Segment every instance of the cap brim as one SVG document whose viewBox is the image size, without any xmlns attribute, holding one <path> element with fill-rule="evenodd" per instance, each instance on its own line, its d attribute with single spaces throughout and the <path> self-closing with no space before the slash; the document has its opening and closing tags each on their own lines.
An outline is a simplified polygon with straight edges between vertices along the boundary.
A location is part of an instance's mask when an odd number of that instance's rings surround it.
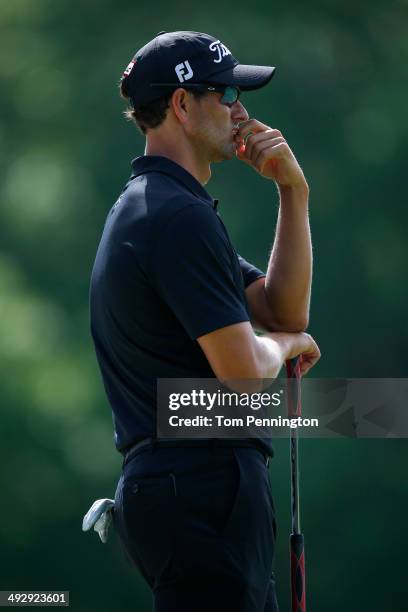
<svg viewBox="0 0 408 612">
<path fill-rule="evenodd" d="M 276 69 L 276 67 L 247 65 L 238 64 L 234 67 L 222 72 L 220 72 L 211 77 L 211 82 L 227 85 L 237 86 L 244 91 L 256 90 L 266 85 L 272 78 Z"/>
</svg>

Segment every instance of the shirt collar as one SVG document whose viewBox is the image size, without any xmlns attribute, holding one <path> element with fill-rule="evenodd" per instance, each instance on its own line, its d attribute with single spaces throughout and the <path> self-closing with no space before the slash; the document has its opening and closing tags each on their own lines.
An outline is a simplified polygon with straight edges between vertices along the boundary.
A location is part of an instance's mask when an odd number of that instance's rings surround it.
<svg viewBox="0 0 408 612">
<path fill-rule="evenodd" d="M 180 182 L 195 195 L 209 204 L 216 210 L 218 201 L 213 199 L 195 177 L 181 166 L 168 158 L 161 156 L 141 156 L 136 158 L 132 162 L 132 178 L 150 172 L 158 172 L 166 174 L 174 178 Z"/>
</svg>

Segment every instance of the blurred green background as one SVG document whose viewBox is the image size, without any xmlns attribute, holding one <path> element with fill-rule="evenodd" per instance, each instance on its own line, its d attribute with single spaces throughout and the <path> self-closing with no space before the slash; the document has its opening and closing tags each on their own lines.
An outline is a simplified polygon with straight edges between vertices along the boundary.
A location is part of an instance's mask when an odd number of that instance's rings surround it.
<svg viewBox="0 0 408 612">
<path fill-rule="evenodd" d="M 407 0 L 346 3 L 339 0 L 302 2 L 206 2 L 201 8 L 186 1 L 145 3 L 86 0 L 14 0 L 0 5 L 0 79 L 1 95 L 0 144 L 0 387 L 1 417 L 0 458 L 0 589 L 71 590 L 71 607 L 76 611 L 150 610 L 150 595 L 136 573 L 127 565 L 115 536 L 103 547 L 95 534 L 81 534 L 82 516 L 96 497 L 113 496 L 122 463 L 113 446 L 111 417 L 98 372 L 88 329 L 88 289 L 90 273 L 105 217 L 130 173 L 130 159 L 143 153 L 143 138 L 121 116 L 123 107 L 115 85 L 134 52 L 161 30 L 190 29 L 209 32 L 222 40 L 243 63 L 275 64 L 279 69 L 269 87 L 242 97 L 251 115 L 282 131 L 298 158 L 311 186 L 310 211 L 315 251 L 315 269 L 310 330 L 320 344 L 323 356 L 314 376 L 405 377 L 407 333 L 406 163 L 408 148 L 406 68 L 408 61 Z M 302 519 L 307 541 L 308 602 L 311 610 L 388 612 L 405 608 L 408 592 L 406 576 L 407 448 L 406 440 L 308 440 L 302 442 Z M 275 186 L 235 160 L 215 167 L 208 191 L 220 200 L 220 210 L 238 252 L 264 269 L 276 222 L 277 198 Z M 287 440 L 278 440 L 271 472 L 280 528 L 276 564 L 281 611 L 288 611 L 289 465 Z"/>
</svg>

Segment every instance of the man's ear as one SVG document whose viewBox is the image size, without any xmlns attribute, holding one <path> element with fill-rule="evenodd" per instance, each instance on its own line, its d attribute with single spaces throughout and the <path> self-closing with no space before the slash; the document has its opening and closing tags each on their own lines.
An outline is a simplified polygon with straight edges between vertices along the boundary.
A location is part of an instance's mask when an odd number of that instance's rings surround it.
<svg viewBox="0 0 408 612">
<path fill-rule="evenodd" d="M 170 106 L 180 123 L 185 124 L 188 119 L 188 112 L 191 98 L 186 90 L 182 88 L 179 88 L 174 91 L 170 101 Z"/>
</svg>

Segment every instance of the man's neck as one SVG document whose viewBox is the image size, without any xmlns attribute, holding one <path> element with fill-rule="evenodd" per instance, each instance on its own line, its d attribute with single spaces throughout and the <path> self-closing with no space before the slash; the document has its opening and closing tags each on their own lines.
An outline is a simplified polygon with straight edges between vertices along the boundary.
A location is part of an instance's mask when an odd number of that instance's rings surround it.
<svg viewBox="0 0 408 612">
<path fill-rule="evenodd" d="M 205 185 L 209 180 L 211 176 L 211 170 L 208 161 L 200 160 L 191 147 L 184 146 L 179 146 L 175 147 L 173 143 L 170 147 L 163 142 L 155 142 L 147 138 L 146 140 L 145 155 L 153 155 L 162 156 L 167 158 L 183 167 L 188 172 L 192 175 L 199 181 L 201 185 Z"/>
</svg>

